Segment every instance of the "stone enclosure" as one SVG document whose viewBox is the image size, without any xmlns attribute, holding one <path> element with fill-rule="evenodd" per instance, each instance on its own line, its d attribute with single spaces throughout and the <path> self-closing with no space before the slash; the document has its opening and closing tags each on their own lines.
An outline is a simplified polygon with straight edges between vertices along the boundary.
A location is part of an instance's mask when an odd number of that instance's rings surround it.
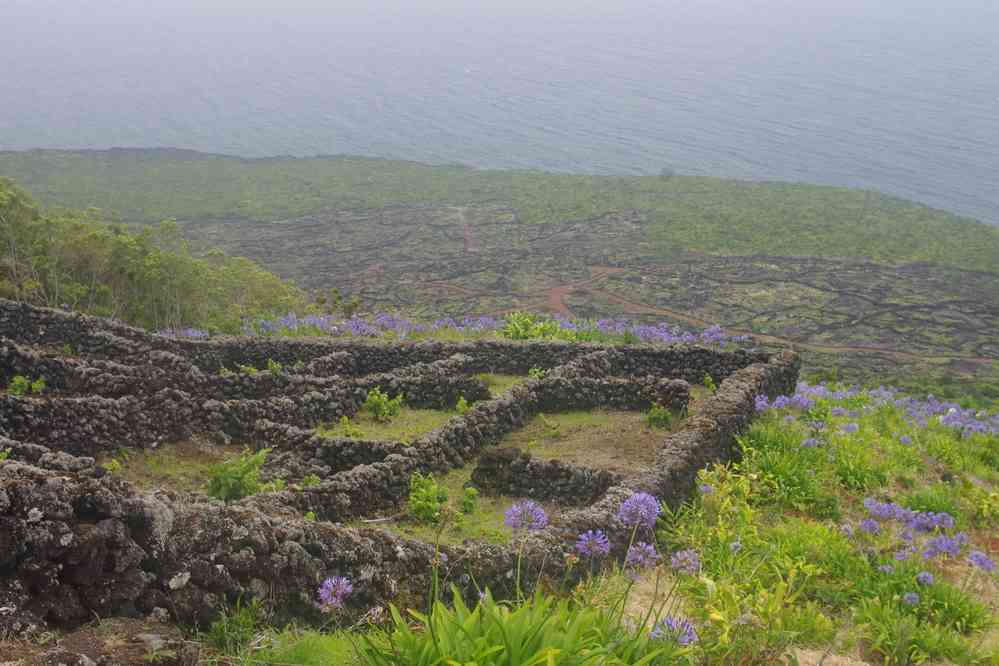
<svg viewBox="0 0 999 666">
<path fill-rule="evenodd" d="M 504 341 L 372 343 L 361 340 L 248 338 L 185 340 L 160 337 L 116 322 L 0 300 L 0 387 L 17 375 L 46 379 L 42 395 L 0 395 L 0 524 L 0 634 L 29 634 L 49 626 L 71 627 L 97 617 L 155 615 L 202 626 L 239 598 L 261 599 L 280 617 L 316 620 L 315 588 L 326 576 L 350 576 L 356 587 L 345 612 L 354 618 L 387 603 L 424 605 L 435 560 L 445 581 L 470 596 L 487 586 L 498 596 L 511 595 L 516 558 L 523 552 L 525 580 L 560 579 L 576 534 L 590 528 L 604 529 L 620 550 L 628 536 L 614 518 L 621 499 L 641 489 L 674 506 L 688 497 L 700 468 L 736 455 L 735 437 L 754 419 L 754 397 L 792 392 L 800 366 L 794 354 L 719 350 L 696 346 L 606 346 Z M 344 524 L 401 510 L 413 472 L 441 472 L 473 465 L 472 480 L 482 492 L 534 498 L 559 506 L 550 529 L 509 545 L 475 542 L 442 547 L 444 558 L 432 546 L 376 527 L 350 527 Z M 538 414 L 601 408 L 644 410 L 655 402 L 681 411 L 706 374 L 719 388 L 696 403 L 679 428 L 663 436 L 651 465 L 631 475 L 538 458 L 494 445 Z M 121 449 L 148 449 L 193 437 L 272 450 L 263 470 L 264 479 L 284 479 L 288 487 L 227 504 L 197 492 L 140 490 L 98 464 L 95 459 Z M 391 395 L 404 392 L 408 405 L 451 410 L 461 395 L 472 404 L 468 411 L 408 443 L 324 437 L 315 427 L 355 415 L 369 390 L 377 386 Z M 544 378 L 527 378 L 495 397 L 475 374 L 489 372 L 526 376 L 532 367 L 547 370 Z M 239 366 L 267 367 L 269 360 L 283 365 L 281 371 L 239 372 Z M 321 480 L 317 485 L 295 485 L 312 474 Z"/>
</svg>

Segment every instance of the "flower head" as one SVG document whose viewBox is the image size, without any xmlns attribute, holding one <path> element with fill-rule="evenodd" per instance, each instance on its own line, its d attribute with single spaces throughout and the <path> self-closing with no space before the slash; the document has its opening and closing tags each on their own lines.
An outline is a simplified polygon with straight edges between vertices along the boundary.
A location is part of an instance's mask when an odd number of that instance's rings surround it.
<svg viewBox="0 0 999 666">
<path fill-rule="evenodd" d="M 657 623 L 650 633 L 650 637 L 655 640 L 674 640 L 679 646 L 686 646 L 698 641 L 699 637 L 694 626 L 688 619 L 678 617 L 668 616 Z"/>
<path fill-rule="evenodd" d="M 919 584 L 924 586 L 933 584 L 934 580 L 933 574 L 927 571 L 922 571 L 917 574 L 916 579 Z"/>
<path fill-rule="evenodd" d="M 894 567 L 890 564 L 883 564 L 878 567 L 878 569 L 881 573 L 890 574 L 894 572 Z"/>
<path fill-rule="evenodd" d="M 851 422 L 843 425 L 841 430 L 844 433 L 850 434 L 858 432 L 860 428 L 858 423 Z"/>
<path fill-rule="evenodd" d="M 626 556 L 625 565 L 636 570 L 640 570 L 653 567 L 658 563 L 660 557 L 653 545 L 643 542 L 637 542 L 630 547 Z"/>
<path fill-rule="evenodd" d="M 711 484 L 703 483 L 698 486 L 700 492 L 705 495 L 710 494 L 714 492 L 714 488 Z"/>
<path fill-rule="evenodd" d="M 650 494 L 642 492 L 637 492 L 628 497 L 622 504 L 618 512 L 618 517 L 621 522 L 630 527 L 645 527 L 650 529 L 654 528 L 660 511 L 660 506 L 658 500 Z"/>
<path fill-rule="evenodd" d="M 575 550 L 580 556 L 593 558 L 606 556 L 610 550 L 610 543 L 606 534 L 600 530 L 589 530 L 579 535 L 575 545 Z"/>
<path fill-rule="evenodd" d="M 735 553 L 740 552 L 743 546 L 740 541 L 734 541 L 729 544 L 729 548 L 731 552 Z"/>
<path fill-rule="evenodd" d="M 671 567 L 676 571 L 691 575 L 695 575 L 700 571 L 701 565 L 699 554 L 694 549 L 686 549 L 674 553 L 670 562 Z"/>
<path fill-rule="evenodd" d="M 971 564 L 984 571 L 990 573 L 996 570 L 996 563 L 991 559 L 982 551 L 974 550 L 969 554 L 968 559 Z"/>
<path fill-rule="evenodd" d="M 920 595 L 914 592 L 907 592 L 902 597 L 902 602 L 909 606 L 913 606 L 918 605 L 920 601 Z"/>
<path fill-rule="evenodd" d="M 353 591 L 353 585 L 347 577 L 337 576 L 336 577 L 328 578 L 319 586 L 317 593 L 321 607 L 326 613 L 342 607 L 346 599 Z"/>
<path fill-rule="evenodd" d="M 880 532 L 880 528 L 879 524 L 874 520 L 869 518 L 863 520 L 859 523 L 859 527 L 861 530 L 870 534 L 877 534 Z"/>
<path fill-rule="evenodd" d="M 544 509 L 538 504 L 531 500 L 523 500 L 512 505 L 505 513 L 505 524 L 509 527 L 515 530 L 540 530 L 545 528 L 548 524 L 548 518 Z"/>
</svg>

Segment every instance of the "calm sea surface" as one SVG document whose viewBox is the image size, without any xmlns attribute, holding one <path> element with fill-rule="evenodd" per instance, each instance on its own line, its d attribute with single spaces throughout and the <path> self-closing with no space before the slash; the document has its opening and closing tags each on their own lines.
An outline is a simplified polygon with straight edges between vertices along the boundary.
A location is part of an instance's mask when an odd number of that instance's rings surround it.
<svg viewBox="0 0 999 666">
<path fill-rule="evenodd" d="M 992 0 L 610 0 L 599 2 L 468 0 L 389 2 L 218 0 L 0 0 L 2 84 L 0 88 L 0 149 L 47 147 L 173 146 L 251 156 L 349 153 L 491 167 L 527 167 L 569 172 L 655 174 L 661 171 L 868 187 L 999 224 L 999 2 Z"/>
</svg>

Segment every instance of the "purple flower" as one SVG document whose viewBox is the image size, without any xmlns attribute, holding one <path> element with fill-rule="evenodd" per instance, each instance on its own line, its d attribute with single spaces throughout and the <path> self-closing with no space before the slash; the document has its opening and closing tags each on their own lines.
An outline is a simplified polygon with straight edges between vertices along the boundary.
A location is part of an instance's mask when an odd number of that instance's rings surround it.
<svg viewBox="0 0 999 666">
<path fill-rule="evenodd" d="M 734 541 L 729 544 L 729 548 L 731 552 L 736 553 L 742 550 L 742 545 L 740 541 Z"/>
<path fill-rule="evenodd" d="M 650 637 L 655 640 L 674 640 L 679 646 L 686 646 L 698 641 L 699 637 L 694 626 L 688 619 L 670 616 L 667 616 L 657 623 L 650 633 Z"/>
<path fill-rule="evenodd" d="M 690 575 L 695 575 L 700 571 L 701 565 L 699 554 L 694 549 L 686 549 L 674 553 L 671 558 L 670 564 L 673 569 L 678 572 Z"/>
<path fill-rule="evenodd" d="M 788 414 L 783 419 L 786 424 L 790 424 L 796 422 L 796 417 L 790 414 Z"/>
<path fill-rule="evenodd" d="M 894 567 L 890 564 L 883 564 L 878 567 L 878 571 L 886 574 L 890 574 L 894 572 Z"/>
<path fill-rule="evenodd" d="M 713 493 L 714 489 L 712 485 L 705 483 L 699 485 L 699 489 L 702 494 L 707 495 Z"/>
<path fill-rule="evenodd" d="M 902 597 L 902 602 L 909 606 L 913 606 L 918 605 L 920 601 L 920 595 L 914 592 L 907 592 Z"/>
<path fill-rule="evenodd" d="M 820 446 L 821 443 L 819 439 L 811 437 L 804 440 L 800 445 L 804 448 L 814 448 Z"/>
<path fill-rule="evenodd" d="M 847 409 L 840 407 L 835 407 L 831 409 L 831 415 L 835 417 L 839 417 L 847 415 Z"/>
<path fill-rule="evenodd" d="M 870 519 L 864 519 L 859 523 L 859 527 L 861 530 L 870 534 L 878 534 L 880 531 L 880 527 L 876 520 Z"/>
<path fill-rule="evenodd" d="M 548 518 L 546 513 L 542 507 L 532 500 L 526 500 L 513 504 L 505 513 L 505 524 L 509 527 L 515 530 L 540 530 L 545 528 L 548 523 Z"/>
<path fill-rule="evenodd" d="M 608 555 L 610 550 L 610 543 L 606 534 L 600 530 L 589 530 L 579 535 L 576 542 L 575 547 L 576 552 L 581 556 L 594 558 Z"/>
<path fill-rule="evenodd" d="M 990 573 L 996 570 L 996 563 L 991 559 L 982 551 L 974 550 L 969 554 L 968 559 L 971 564 L 984 571 Z"/>
<path fill-rule="evenodd" d="M 755 407 L 756 411 L 760 413 L 765 412 L 770 408 L 770 404 L 768 399 L 766 395 L 759 394 L 755 398 Z"/>
<path fill-rule="evenodd" d="M 929 585 L 933 584 L 934 580 L 933 574 L 927 571 L 922 571 L 917 574 L 916 578 L 917 582 L 921 585 Z"/>
<path fill-rule="evenodd" d="M 899 442 L 904 445 L 908 445 L 907 446 L 912 444 L 912 440 L 911 436 L 907 435 L 904 435 L 899 438 Z"/>
<path fill-rule="evenodd" d="M 660 511 L 660 506 L 658 500 L 650 494 L 642 492 L 637 492 L 628 497 L 622 504 L 618 512 L 618 517 L 621 522 L 630 527 L 645 527 L 649 529 L 654 528 Z"/>
<path fill-rule="evenodd" d="M 626 566 L 639 570 L 650 568 L 656 565 L 660 557 L 653 545 L 643 542 L 637 542 L 630 547 L 626 556 L 625 562 Z"/>
<path fill-rule="evenodd" d="M 850 434 L 855 433 L 859 431 L 859 424 L 851 422 L 843 425 L 841 430 L 843 433 Z"/>
<path fill-rule="evenodd" d="M 914 551 L 911 547 L 901 550 L 897 551 L 894 555 L 894 559 L 897 561 L 906 561 L 910 558 Z"/>
<path fill-rule="evenodd" d="M 319 587 L 317 592 L 320 604 L 324 611 L 328 612 L 342 607 L 346 598 L 353 592 L 353 586 L 349 579 L 338 575 L 337 577 L 327 578 Z"/>
<path fill-rule="evenodd" d="M 930 559 L 938 555 L 956 556 L 960 554 L 963 546 L 967 541 L 967 536 L 963 533 L 959 533 L 953 537 L 942 535 L 933 538 L 929 540 L 923 553 L 924 559 Z"/>
</svg>

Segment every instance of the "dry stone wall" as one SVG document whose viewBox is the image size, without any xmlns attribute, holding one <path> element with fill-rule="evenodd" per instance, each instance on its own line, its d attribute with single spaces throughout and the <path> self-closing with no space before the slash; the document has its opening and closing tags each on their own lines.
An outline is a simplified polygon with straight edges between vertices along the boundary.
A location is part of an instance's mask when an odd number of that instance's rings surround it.
<svg viewBox="0 0 999 666">
<path fill-rule="evenodd" d="M 397 512 L 403 505 L 413 471 L 441 472 L 479 460 L 478 484 L 565 504 L 548 532 L 530 537 L 523 549 L 527 581 L 538 581 L 541 570 L 559 580 L 566 552 L 579 530 L 600 527 L 621 543 L 614 516 L 621 500 L 635 490 L 647 490 L 674 504 L 688 496 L 699 468 L 736 455 L 735 438 L 753 419 L 755 395 L 789 392 L 797 379 L 798 361 L 792 354 L 713 350 L 694 346 L 608 348 L 545 342 L 410 342 L 388 346 L 355 341 L 256 339 L 172 340 L 114 322 L 0 300 L 0 371 L 5 382 L 15 374 L 45 376 L 51 390 L 41 396 L 0 395 L 0 448 L 8 458 L 0 464 L 0 609 L 0 631 L 29 632 L 49 625 L 69 627 L 94 617 L 167 612 L 180 621 L 205 624 L 236 598 L 261 598 L 289 619 L 318 620 L 313 597 L 316 584 L 329 575 L 348 575 L 355 583 L 348 620 L 387 602 L 419 604 L 429 583 L 434 547 L 377 530 L 344 528 L 348 520 Z M 677 432 L 665 438 L 653 467 L 628 478 L 492 450 L 492 446 L 540 412 L 607 406 L 638 410 L 655 402 L 681 410 L 690 402 L 689 382 L 700 382 L 709 373 L 720 387 Z M 262 494 L 228 505 L 195 493 L 140 492 L 93 462 L 96 454 L 121 447 L 149 447 L 196 434 L 274 449 L 262 474 L 294 482 L 314 474 L 322 481 L 311 487 Z M 408 444 L 317 438 L 312 426 L 355 414 L 364 393 L 376 385 L 426 405 L 451 406 L 459 395 L 479 400 L 464 414 Z M 471 597 L 477 585 L 490 587 L 498 597 L 510 593 L 519 547 L 472 543 L 446 549 L 445 576 Z M 522 374 L 535 367 L 550 370 L 544 379 L 528 379 L 491 399 L 473 375 L 486 370 Z M 265 366 L 268 359 L 283 363 L 287 372 L 226 375 L 218 370 L 243 365 Z"/>
</svg>

